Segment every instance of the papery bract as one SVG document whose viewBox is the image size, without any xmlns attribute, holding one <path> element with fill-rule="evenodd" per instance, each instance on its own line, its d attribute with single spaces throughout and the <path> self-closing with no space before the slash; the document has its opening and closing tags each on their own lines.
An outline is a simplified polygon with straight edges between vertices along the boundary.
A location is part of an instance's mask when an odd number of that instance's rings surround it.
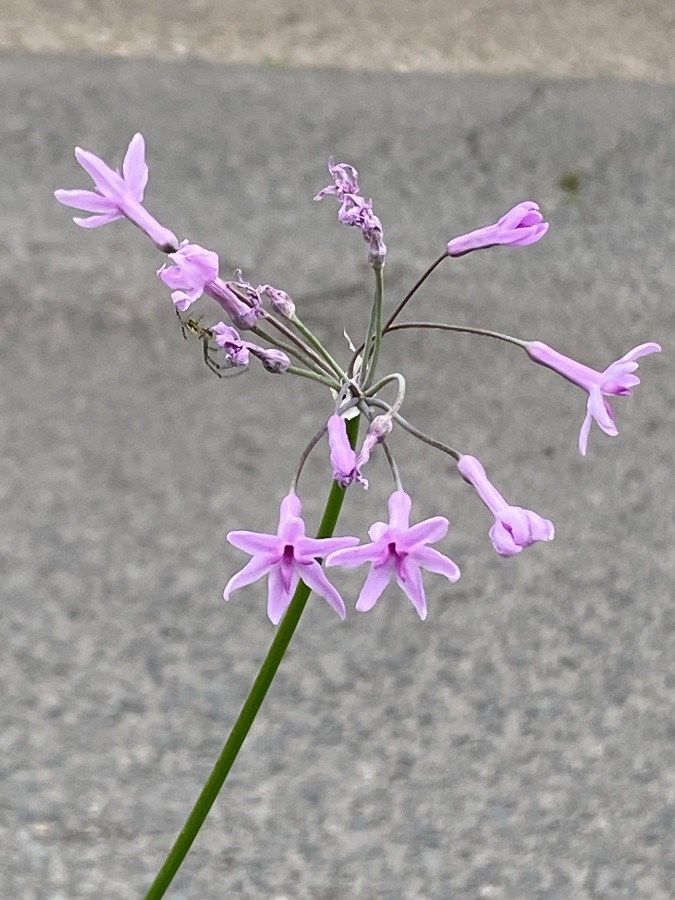
<svg viewBox="0 0 675 900">
<path fill-rule="evenodd" d="M 489 532 L 495 551 L 504 557 L 517 554 L 537 541 L 551 541 L 554 537 L 554 528 L 553 523 L 530 510 L 519 507 L 511 506 L 489 480 L 482 464 L 474 456 L 462 455 L 457 464 L 458 469 L 465 481 L 472 485 L 480 498 L 494 516 L 495 522 Z"/>
<path fill-rule="evenodd" d="M 527 343 L 526 351 L 534 361 L 557 372 L 567 380 L 580 387 L 588 393 L 587 412 L 581 427 L 579 438 L 579 449 L 582 455 L 586 455 L 587 443 L 592 420 L 596 422 L 602 431 L 610 436 L 615 436 L 619 433 L 615 423 L 613 411 L 605 396 L 629 396 L 633 387 L 639 384 L 640 380 L 634 373 L 638 367 L 637 359 L 645 355 L 661 351 L 660 345 L 653 342 L 644 343 L 635 347 L 618 360 L 610 364 L 604 371 L 600 372 L 560 353 L 544 343 L 537 341 Z"/>
<path fill-rule="evenodd" d="M 346 614 L 344 602 L 335 588 L 327 579 L 317 558 L 325 557 L 331 552 L 358 544 L 358 538 L 349 536 L 318 539 L 305 537 L 305 524 L 301 516 L 301 503 L 296 494 L 289 494 L 281 502 L 278 529 L 276 535 L 244 531 L 232 531 L 226 536 L 229 543 L 251 555 L 252 559 L 236 574 L 228 582 L 224 590 L 224 599 L 229 600 L 232 592 L 263 577 L 268 576 L 268 594 L 267 613 L 273 624 L 278 623 L 288 607 L 300 580 L 329 603 L 343 620 Z"/>
<path fill-rule="evenodd" d="M 459 579 L 460 571 L 455 563 L 436 550 L 425 545 L 439 540 L 446 535 L 449 525 L 447 518 L 439 516 L 408 526 L 412 500 L 405 492 L 398 490 L 391 494 L 389 500 L 390 523 L 375 522 L 368 531 L 372 543 L 358 547 L 335 551 L 326 558 L 326 566 L 356 567 L 364 563 L 370 563 L 371 567 L 356 604 L 356 610 L 368 611 L 375 605 L 390 581 L 394 578 L 407 596 L 421 619 L 425 619 L 427 615 L 427 603 L 422 579 L 421 568 L 441 574 L 453 583 Z"/>
<path fill-rule="evenodd" d="M 76 159 L 94 181 L 96 191 L 80 190 L 57 190 L 54 195 L 58 201 L 67 206 L 95 214 L 87 218 L 76 217 L 72 220 L 82 228 L 96 228 L 125 217 L 147 234 L 162 251 L 166 252 L 178 250 L 178 242 L 176 236 L 158 222 L 141 206 L 148 179 L 148 168 L 145 161 L 145 145 L 143 136 L 137 133 L 132 138 L 123 161 L 122 173 L 112 169 L 101 159 L 91 152 L 75 147 Z"/>
<path fill-rule="evenodd" d="M 461 256 L 472 251 L 497 245 L 518 246 L 525 246 L 540 240 L 549 228 L 548 222 L 544 222 L 538 204 L 532 201 L 523 201 L 510 210 L 495 223 L 454 238 L 447 245 L 447 254 L 453 257 Z"/>
</svg>

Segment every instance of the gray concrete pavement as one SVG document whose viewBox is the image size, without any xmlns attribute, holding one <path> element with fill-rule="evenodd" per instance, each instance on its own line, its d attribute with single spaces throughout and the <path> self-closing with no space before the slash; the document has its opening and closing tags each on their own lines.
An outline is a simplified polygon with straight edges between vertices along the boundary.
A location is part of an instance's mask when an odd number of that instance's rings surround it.
<svg viewBox="0 0 675 900">
<path fill-rule="evenodd" d="M 1 0 L 0 48 L 49 53 L 75 53 L 169 59 L 200 58 L 214 61 L 299 66 L 330 66 L 357 70 L 505 74 L 530 74 L 538 76 L 604 76 L 674 82 L 675 78 L 675 8 L 671 0 L 472 0 L 376 0 L 343 0 L 337 4 L 303 0 L 283 3 L 276 0 L 162 0 Z"/>
<path fill-rule="evenodd" d="M 445 548 L 464 570 L 455 587 L 429 577 L 430 618 L 423 625 L 395 590 L 371 613 L 340 621 L 319 601 L 311 602 L 286 662 L 227 786 L 170 895 L 174 898 L 432 898 L 667 900 L 672 891 L 675 782 L 673 747 L 673 370 L 670 353 L 675 275 L 675 92 L 667 86 L 511 78 L 374 75 L 133 61 L 77 61 L 16 55 L 0 58 L 2 358 L 2 617 L 0 767 L 2 773 L 0 897 L 67 899 L 140 897 L 196 796 L 272 637 L 261 590 L 251 589 L 224 607 L 221 586 L 242 559 L 223 539 L 231 527 L 269 527 L 302 444 L 330 408 L 318 388 L 252 375 L 224 385 L 204 371 L 196 345 L 182 343 L 167 296 L 153 276 L 159 257 L 125 222 L 85 234 L 52 199 L 53 188 L 87 184 L 71 155 L 76 142 L 113 161 L 136 129 L 146 133 L 151 167 L 148 207 L 177 232 L 220 250 L 223 265 L 289 289 L 307 320 L 339 349 L 342 329 L 362 320 L 370 285 L 359 236 L 335 224 L 335 207 L 312 204 L 329 153 L 354 161 L 385 225 L 390 254 L 386 282 L 393 302 L 453 234 L 488 221 L 525 196 L 540 200 L 552 224 L 546 239 L 525 251 L 495 251 L 444 266 L 420 298 L 416 314 L 482 324 L 546 340 L 600 367 L 643 340 L 659 339 L 667 352 L 644 361 L 635 399 L 616 403 L 621 435 L 613 441 L 595 432 L 585 461 L 575 450 L 585 399 L 576 389 L 505 349 L 467 339 L 394 341 L 383 362 L 409 374 L 408 417 L 481 457 L 509 497 L 555 520 L 557 540 L 506 562 L 493 555 L 487 539 L 489 518 L 445 462 L 398 434 L 393 444 L 420 517 L 445 512 L 453 523 Z M 383 466 L 374 464 L 371 491 L 350 496 L 343 528 L 359 532 L 382 512 L 388 486 Z M 316 463 L 303 491 L 308 519 L 315 524 L 325 490 L 325 468 Z M 280 428 L 279 409 L 298 425 Z M 348 598 L 361 581 L 341 581 Z"/>
</svg>

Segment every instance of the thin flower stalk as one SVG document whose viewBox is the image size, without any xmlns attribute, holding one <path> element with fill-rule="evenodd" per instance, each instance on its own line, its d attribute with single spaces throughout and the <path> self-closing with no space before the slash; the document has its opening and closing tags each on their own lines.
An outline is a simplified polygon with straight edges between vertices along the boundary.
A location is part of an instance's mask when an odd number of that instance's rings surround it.
<svg viewBox="0 0 675 900">
<path fill-rule="evenodd" d="M 160 900 L 165 894 L 199 832 L 224 783 L 257 715 L 289 645 L 308 600 L 311 592 L 304 582 L 300 582 L 273 639 L 266 657 L 209 777 L 165 861 L 145 896 L 145 900 Z M 342 508 L 345 492 L 337 483 L 332 482 L 324 512 L 317 533 L 317 539 L 324 539 L 332 537 Z M 359 418 L 347 422 L 349 438 L 354 445 L 358 434 Z"/>
<path fill-rule="evenodd" d="M 393 325 L 384 330 L 388 333 L 398 331 L 413 329 L 420 329 L 437 330 L 471 334 L 495 339 L 512 344 L 526 350 L 529 342 L 509 335 L 481 327 L 471 326 L 462 326 L 444 323 L 430 322 L 407 322 Z"/>
<path fill-rule="evenodd" d="M 376 281 L 376 286 L 368 334 L 365 342 L 364 359 L 361 382 L 365 391 L 372 381 L 376 371 L 378 362 L 382 337 L 382 311 L 384 284 L 382 267 L 374 270 Z"/>
</svg>

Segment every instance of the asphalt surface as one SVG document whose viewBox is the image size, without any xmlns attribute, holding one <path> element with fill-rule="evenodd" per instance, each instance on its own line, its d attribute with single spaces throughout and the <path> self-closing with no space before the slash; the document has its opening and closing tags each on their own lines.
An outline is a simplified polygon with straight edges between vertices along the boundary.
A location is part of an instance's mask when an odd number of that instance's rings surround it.
<svg viewBox="0 0 675 900">
<path fill-rule="evenodd" d="M 204 370 L 197 344 L 182 342 L 167 294 L 153 274 L 162 259 L 132 226 L 120 222 L 95 232 L 79 231 L 51 195 L 54 188 L 88 185 L 71 152 L 76 143 L 117 162 L 135 130 L 145 133 L 151 172 L 146 204 L 169 228 L 220 251 L 222 266 L 289 290 L 307 321 L 340 353 L 343 328 L 358 335 L 372 288 L 360 236 L 336 225 L 334 204 L 312 204 L 330 153 L 354 163 L 386 229 L 388 301 L 395 302 L 452 235 L 489 222 L 521 198 L 537 199 L 552 225 L 544 241 L 524 250 L 495 250 L 443 265 L 420 296 L 413 315 L 485 326 L 542 340 L 601 369 L 639 342 L 658 339 L 666 352 L 644 360 L 635 398 L 615 401 L 620 437 L 592 434 L 586 460 L 575 449 L 586 400 L 578 390 L 510 349 L 469 337 L 393 337 L 382 364 L 408 375 L 407 418 L 481 460 L 511 501 L 535 509 L 556 522 L 556 541 L 505 561 L 494 555 L 486 535 L 491 519 L 444 458 L 397 434 L 392 443 L 418 518 L 446 513 L 453 527 L 442 547 L 464 571 L 454 587 L 428 576 L 429 619 L 423 624 L 395 589 L 367 616 L 350 609 L 363 573 L 339 579 L 351 612 L 343 625 L 321 600 L 312 600 L 257 723 L 210 818 L 169 894 L 173 898 L 433 898 L 608 898 L 666 900 L 673 895 L 675 795 L 673 703 L 673 371 L 670 353 L 675 275 L 675 89 L 608 81 L 366 74 L 139 61 L 6 56 L 0 59 L 2 358 L 2 627 L 0 737 L 1 898 L 138 898 L 150 882 L 212 765 L 273 635 L 260 585 L 222 604 L 221 587 L 245 559 L 224 542 L 230 528 L 270 528 L 303 445 L 331 409 L 319 386 L 254 373 L 224 384 Z M 371 490 L 349 495 L 342 533 L 359 533 L 383 514 L 389 483 L 381 459 L 370 469 Z M 301 496 L 314 526 L 326 492 L 326 452 L 311 465 Z"/>
</svg>

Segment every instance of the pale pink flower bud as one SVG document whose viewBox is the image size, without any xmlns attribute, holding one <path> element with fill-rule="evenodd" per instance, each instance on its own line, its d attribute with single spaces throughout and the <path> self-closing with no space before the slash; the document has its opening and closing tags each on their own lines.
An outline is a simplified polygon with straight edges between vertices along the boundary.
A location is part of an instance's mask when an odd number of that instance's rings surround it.
<svg viewBox="0 0 675 900">
<path fill-rule="evenodd" d="M 543 237 L 549 226 L 543 219 L 538 204 L 532 201 L 525 201 L 518 204 L 493 224 L 454 238 L 447 245 L 447 254 L 453 257 L 461 256 L 472 251 L 497 245 L 524 246 L 534 243 Z"/>
</svg>

